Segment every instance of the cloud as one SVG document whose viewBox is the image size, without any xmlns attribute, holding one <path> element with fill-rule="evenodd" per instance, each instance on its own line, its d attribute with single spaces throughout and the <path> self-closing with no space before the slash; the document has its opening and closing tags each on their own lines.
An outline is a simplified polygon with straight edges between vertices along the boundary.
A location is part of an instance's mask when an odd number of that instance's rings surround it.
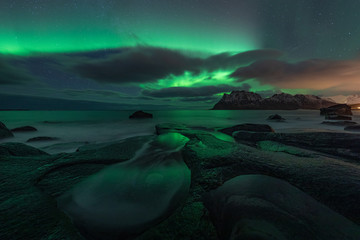
<svg viewBox="0 0 360 240">
<path fill-rule="evenodd" d="M 133 47 L 115 51 L 111 55 L 110 53 L 102 54 L 98 52 L 81 56 L 73 68 L 74 71 L 83 77 L 106 83 L 118 83 L 122 84 L 129 83 L 146 83 L 155 82 L 168 76 L 178 76 L 182 75 L 186 72 L 190 72 L 196 75 L 204 71 L 209 72 L 222 69 L 231 69 L 262 59 L 271 59 L 280 57 L 282 53 L 276 50 L 256 50 L 232 55 L 228 53 L 217 54 L 206 58 L 195 57 L 184 53 L 180 51 L 162 48 L 148 47 Z"/>
<path fill-rule="evenodd" d="M 256 79 L 264 84 L 269 84 L 280 88 L 297 89 L 326 90 L 324 89 L 337 89 L 337 91 L 346 91 L 351 90 L 356 91 L 360 91 L 360 59 L 346 60 L 330 60 L 314 59 L 296 63 L 292 63 L 276 60 L 263 60 L 257 61 L 248 66 L 239 68 L 229 76 L 238 79 L 237 81 L 240 82 L 250 79 Z"/>
<path fill-rule="evenodd" d="M 244 84 L 240 87 L 230 86 L 232 85 L 227 85 L 223 84 L 225 85 L 210 86 L 196 87 L 175 87 L 165 88 L 157 90 L 144 90 L 142 91 L 142 95 L 147 96 L 158 98 L 163 98 L 186 97 L 200 97 L 211 96 L 215 94 L 232 91 L 236 89 L 246 90 L 250 90 L 250 86 L 246 84 Z"/>
<path fill-rule="evenodd" d="M 35 79 L 23 64 L 21 60 L 16 58 L 3 56 L 0 56 L 0 85 L 15 85 L 28 83 L 34 81 L 35 81 Z"/>
</svg>

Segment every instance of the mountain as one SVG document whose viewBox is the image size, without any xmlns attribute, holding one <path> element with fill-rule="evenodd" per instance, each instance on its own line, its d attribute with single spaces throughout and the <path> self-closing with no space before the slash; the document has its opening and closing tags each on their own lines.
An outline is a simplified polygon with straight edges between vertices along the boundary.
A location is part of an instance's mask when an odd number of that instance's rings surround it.
<svg viewBox="0 0 360 240">
<path fill-rule="evenodd" d="M 336 104 L 335 102 L 328 99 L 323 99 L 317 96 L 311 95 L 305 95 L 299 94 L 295 95 L 285 94 L 287 93 L 276 94 L 271 97 L 267 98 L 263 98 L 258 94 L 253 92 L 239 91 L 234 91 L 229 94 L 224 94 L 222 98 L 213 108 L 213 110 L 233 110 L 248 109 L 277 110 L 285 110 L 308 109 L 316 109 L 325 108 Z"/>
</svg>

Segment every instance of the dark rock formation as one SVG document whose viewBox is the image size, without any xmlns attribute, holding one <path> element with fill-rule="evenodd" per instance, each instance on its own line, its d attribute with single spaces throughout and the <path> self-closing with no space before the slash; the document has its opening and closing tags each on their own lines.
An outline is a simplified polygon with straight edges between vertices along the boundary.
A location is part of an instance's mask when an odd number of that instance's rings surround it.
<svg viewBox="0 0 360 240">
<path fill-rule="evenodd" d="M 336 126 L 350 126 L 355 125 L 358 123 L 351 121 L 323 121 L 322 124 Z"/>
<path fill-rule="evenodd" d="M 135 112 L 130 116 L 128 117 L 131 119 L 140 119 L 149 118 L 153 118 L 153 115 L 152 114 L 141 111 L 137 111 Z"/>
<path fill-rule="evenodd" d="M 351 121 L 352 119 L 352 117 L 350 116 L 339 115 L 333 114 L 327 114 L 326 116 L 325 114 L 325 119 L 328 120 L 346 120 Z"/>
<path fill-rule="evenodd" d="M 217 229 L 220 239 L 225 240 L 248 239 L 272 239 L 276 240 L 285 239 L 296 239 L 300 240 L 313 239 L 325 240 L 332 239 L 360 239 L 360 228 L 355 224 L 344 217 L 328 208 L 300 190 L 286 182 L 279 179 L 263 175 L 242 175 L 228 181 L 222 186 L 205 195 L 205 205 L 209 211 L 213 221 Z"/>
<path fill-rule="evenodd" d="M 59 139 L 55 137 L 42 136 L 38 136 L 38 137 L 31 138 L 26 141 L 27 142 L 33 142 L 48 141 L 54 141 Z"/>
<path fill-rule="evenodd" d="M 349 131 L 360 132 L 360 124 L 355 124 L 357 125 L 348 126 L 344 128 L 344 130 Z"/>
<path fill-rule="evenodd" d="M 13 135 L 9 129 L 1 122 L 0 123 L 0 139 L 11 137 L 13 137 Z"/>
<path fill-rule="evenodd" d="M 10 130 L 13 132 L 33 132 L 38 130 L 34 127 L 30 126 L 22 126 L 24 127 L 20 127 L 12 129 Z"/>
<path fill-rule="evenodd" d="M 292 95 L 283 93 L 279 94 L 276 94 L 269 98 L 263 98 L 258 94 L 252 92 L 240 91 L 234 91 L 230 94 L 224 94 L 222 98 L 213 108 L 215 110 L 229 110 L 252 109 L 279 110 L 311 109 L 318 109 L 331 106 L 335 104 L 335 103 L 325 99 L 312 95 L 300 95 L 302 94 Z"/>
<path fill-rule="evenodd" d="M 219 130 L 219 131 L 228 135 L 232 136 L 233 132 L 239 131 L 243 131 L 262 132 L 275 132 L 269 125 L 261 124 L 251 124 L 247 123 L 249 124 L 242 124 L 227 128 L 226 128 Z"/>
<path fill-rule="evenodd" d="M 360 160 L 360 135 L 348 133 L 326 132 L 312 132 L 290 133 L 260 133 L 252 132 L 240 131 L 233 134 L 234 138 L 239 142 L 248 144 L 254 146 L 256 145 L 256 142 L 263 141 L 272 141 L 279 142 L 284 144 L 289 145 L 321 152 L 350 159 Z"/>
<path fill-rule="evenodd" d="M 267 118 L 268 121 L 274 121 L 281 122 L 285 121 L 285 118 L 284 118 L 277 114 L 273 115 L 272 115 Z"/>
<path fill-rule="evenodd" d="M 321 108 L 320 111 L 320 115 L 326 115 L 324 116 L 331 115 L 352 115 L 351 107 L 346 104 L 338 104 L 325 108 Z"/>
</svg>

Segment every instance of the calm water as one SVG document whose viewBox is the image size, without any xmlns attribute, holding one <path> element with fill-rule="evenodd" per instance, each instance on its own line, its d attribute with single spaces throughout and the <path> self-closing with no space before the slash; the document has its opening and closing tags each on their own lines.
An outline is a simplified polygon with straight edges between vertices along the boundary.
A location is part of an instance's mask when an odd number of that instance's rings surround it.
<svg viewBox="0 0 360 240">
<path fill-rule="evenodd" d="M 13 128 L 28 125 L 36 127 L 39 132 L 25 133 L 16 133 L 14 138 L 2 140 L 2 141 L 21 142 L 25 143 L 30 138 L 38 136 L 47 136 L 60 138 L 59 140 L 50 142 L 42 142 L 30 143 L 30 145 L 41 148 L 51 153 L 62 152 L 70 152 L 76 150 L 77 147 L 84 144 L 84 142 L 95 143 L 114 141 L 134 136 L 154 134 L 154 126 L 159 123 L 181 123 L 189 125 L 221 128 L 243 123 L 262 123 L 271 125 L 277 131 L 293 131 L 294 129 L 301 131 L 308 129 L 325 129 L 339 131 L 343 131 L 343 127 L 329 126 L 320 123 L 325 119 L 315 110 L 278 111 L 259 111 L 249 110 L 227 111 L 195 110 L 176 110 L 174 111 L 148 111 L 154 114 L 154 119 L 136 120 L 131 120 L 127 117 L 134 111 L 4 111 L 0 112 L 0 120 L 9 128 Z M 288 121 L 279 123 L 266 121 L 267 116 L 277 113 L 284 117 Z M 360 122 L 360 111 L 354 111 L 353 121 Z"/>
</svg>

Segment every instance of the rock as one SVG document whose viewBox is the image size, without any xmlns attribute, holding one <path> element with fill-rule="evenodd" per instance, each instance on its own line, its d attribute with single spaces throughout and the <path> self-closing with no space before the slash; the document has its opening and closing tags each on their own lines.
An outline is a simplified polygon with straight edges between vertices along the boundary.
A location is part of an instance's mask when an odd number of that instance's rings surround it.
<svg viewBox="0 0 360 240">
<path fill-rule="evenodd" d="M 137 137 L 125 140 L 122 143 L 105 146 L 90 150 L 85 150 L 77 153 L 65 154 L 49 155 L 35 148 L 23 144 L 15 143 L 8 143 L 0 144 L 0 239 L 61 239 L 84 240 L 75 227 L 71 219 L 59 209 L 56 198 L 68 191 L 81 181 L 108 166 L 117 163 L 126 161 L 133 157 L 136 153 L 152 136 L 147 138 L 143 137 L 141 139 Z"/>
<path fill-rule="evenodd" d="M 356 160 L 360 160 L 360 135 L 348 133 L 326 132 L 311 132 L 289 133 L 266 133 L 252 132 L 240 131 L 233 134 L 236 141 L 254 146 L 255 146 L 257 141 L 273 141 L 282 143 L 288 145 L 311 150 L 315 151 L 319 151 L 324 153 L 347 158 L 348 159 Z"/>
<path fill-rule="evenodd" d="M 20 127 L 12 129 L 10 130 L 13 132 L 33 132 L 38 130 L 34 127 L 30 126 L 22 126 L 24 127 Z"/>
<path fill-rule="evenodd" d="M 353 117 L 341 115 L 331 114 L 327 114 L 326 116 L 325 114 L 325 119 L 330 120 L 350 120 L 351 122 L 352 118 Z"/>
<path fill-rule="evenodd" d="M 355 125 L 358 123 L 351 121 L 323 121 L 322 124 L 336 126 L 350 126 Z"/>
<path fill-rule="evenodd" d="M 328 208 L 297 188 L 282 180 L 264 175 L 242 175 L 228 181 L 222 186 L 205 195 L 204 200 L 205 204 L 216 227 L 220 239 L 225 240 L 247 239 L 298 240 L 316 239 L 320 240 L 337 239 L 351 240 L 360 239 L 360 227 L 339 214 Z"/>
<path fill-rule="evenodd" d="M 153 118 L 153 115 L 152 114 L 141 111 L 137 111 L 135 112 L 130 116 L 128 117 L 131 119 L 140 119 L 149 118 Z"/>
<path fill-rule="evenodd" d="M 13 135 L 9 129 L 1 122 L 0 123 L 0 139 L 6 138 L 13 137 Z"/>
<path fill-rule="evenodd" d="M 58 204 L 72 219 L 84 236 L 90 239 L 131 239 L 140 234 L 149 228 L 155 226 L 172 214 L 179 206 L 187 196 L 190 186 L 190 171 L 183 161 L 181 155 L 177 152 L 190 140 L 178 133 L 167 133 L 159 136 L 145 145 L 131 161 L 116 164 L 104 169 L 78 184 L 68 192 L 58 198 Z"/>
<path fill-rule="evenodd" d="M 304 95 L 298 94 L 293 96 L 293 95 L 283 93 L 279 94 L 276 94 L 269 98 L 263 98 L 258 94 L 252 92 L 240 91 L 234 91 L 230 94 L 224 94 L 222 98 L 213 108 L 213 110 L 227 110 L 250 109 L 282 110 L 309 109 L 318 109 L 328 107 L 336 104 L 332 101 L 325 99 L 312 95 Z"/>
<path fill-rule="evenodd" d="M 58 138 L 52 137 L 42 136 L 38 136 L 40 137 L 36 137 L 28 139 L 26 142 L 33 142 L 48 141 L 53 141 L 58 140 Z"/>
<path fill-rule="evenodd" d="M 349 131 L 353 131 L 357 132 L 360 131 L 360 124 L 355 124 L 357 125 L 348 126 L 344 128 L 344 130 Z"/>
<path fill-rule="evenodd" d="M 274 121 L 281 122 L 285 121 L 285 118 L 284 118 L 277 114 L 273 115 L 272 115 L 267 118 L 268 121 Z"/>
<path fill-rule="evenodd" d="M 46 156 L 50 155 L 36 148 L 20 143 L 3 143 L 1 144 L 0 145 L 0 156 L 4 157 L 5 156 L 14 156 L 21 157 L 40 156 Z"/>
<path fill-rule="evenodd" d="M 252 124 L 248 123 L 246 124 L 242 124 L 227 128 L 226 128 L 219 130 L 219 131 L 228 135 L 232 136 L 233 132 L 239 131 L 243 131 L 260 132 L 275 132 L 269 125 L 261 124 Z"/>
<path fill-rule="evenodd" d="M 326 115 L 324 116 L 331 115 L 352 115 L 351 107 L 346 104 L 338 104 L 325 108 L 321 108 L 320 111 L 320 115 Z"/>
<path fill-rule="evenodd" d="M 285 145 L 277 142 L 271 141 L 261 141 L 256 143 L 259 150 L 260 149 L 266 151 L 278 152 L 282 152 L 300 157 L 303 157 L 312 158 L 319 156 L 303 149 L 295 147 Z"/>
</svg>

